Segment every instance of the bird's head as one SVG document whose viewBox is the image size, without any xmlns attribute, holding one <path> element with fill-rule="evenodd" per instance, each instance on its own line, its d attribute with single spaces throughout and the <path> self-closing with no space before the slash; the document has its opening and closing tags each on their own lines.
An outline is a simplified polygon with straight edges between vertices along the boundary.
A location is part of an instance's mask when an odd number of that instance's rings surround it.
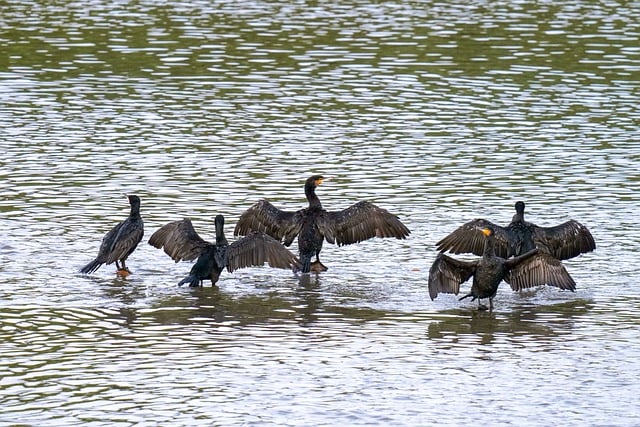
<svg viewBox="0 0 640 427">
<path fill-rule="evenodd" d="M 521 213 L 523 213 L 525 209 L 525 205 L 524 202 L 520 201 L 517 201 L 515 204 L 515 208 L 516 212 Z"/>
<path fill-rule="evenodd" d="M 140 198 L 136 195 L 126 194 L 124 195 L 128 198 L 129 202 L 131 205 L 136 204 L 140 205 Z"/>
<path fill-rule="evenodd" d="M 315 188 L 322 184 L 324 180 L 328 180 L 330 179 L 324 177 L 321 175 L 314 175 L 310 177 L 307 180 L 306 184 L 311 186 Z"/>
</svg>

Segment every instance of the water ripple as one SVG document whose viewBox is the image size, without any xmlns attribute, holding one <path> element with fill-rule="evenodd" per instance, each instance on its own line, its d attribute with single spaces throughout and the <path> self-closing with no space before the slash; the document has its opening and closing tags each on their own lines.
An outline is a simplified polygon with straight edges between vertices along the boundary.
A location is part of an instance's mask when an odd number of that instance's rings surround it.
<svg viewBox="0 0 640 427">
<path fill-rule="evenodd" d="M 165 4 L 145 0 L 130 5 L 94 0 L 64 4 L 13 2 L 2 9 L 4 35 L 0 42 L 9 59 L 0 76 L 0 270 L 0 351 L 2 422 L 38 425 L 169 424 L 461 425 L 470 422 L 512 424 L 631 425 L 640 423 L 630 396 L 637 394 L 638 290 L 639 226 L 635 210 L 640 166 L 637 97 L 638 46 L 637 5 L 612 3 L 454 2 L 317 3 L 201 1 Z M 313 172 L 333 177 L 317 190 L 326 208 L 334 211 L 366 198 L 396 213 L 413 232 L 408 241 L 374 240 L 344 247 L 326 245 L 322 259 L 331 269 L 317 278 L 300 278 L 288 271 L 254 268 L 223 274 L 217 288 L 185 289 L 175 286 L 192 265 L 174 262 L 145 242 L 151 232 L 168 221 L 190 216 L 204 238 L 213 239 L 213 216 L 225 214 L 229 239 L 239 214 L 262 197 L 289 211 L 305 206 L 302 181 Z M 545 227 L 573 218 L 591 228 L 599 249 L 565 263 L 579 287 L 574 294 L 547 287 L 515 294 L 505 284 L 498 290 L 495 313 L 477 313 L 474 304 L 445 295 L 431 302 L 426 291 L 427 271 L 435 255 L 434 243 L 463 222 L 478 217 L 508 224 L 516 199 L 527 202 L 529 220 Z M 111 265 L 88 277 L 76 271 L 96 254 L 103 234 L 128 214 L 125 192 L 141 195 L 147 237 L 127 262 L 135 274 L 117 278 Z"/>
</svg>

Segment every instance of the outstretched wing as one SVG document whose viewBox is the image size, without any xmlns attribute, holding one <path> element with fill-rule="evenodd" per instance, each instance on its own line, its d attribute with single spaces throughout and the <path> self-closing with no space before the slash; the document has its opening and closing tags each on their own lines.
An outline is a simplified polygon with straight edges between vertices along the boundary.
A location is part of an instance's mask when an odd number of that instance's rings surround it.
<svg viewBox="0 0 640 427">
<path fill-rule="evenodd" d="M 300 211 L 296 212 L 283 211 L 277 208 L 268 201 L 264 199 L 258 202 L 245 211 L 240 217 L 234 230 L 234 236 L 243 235 L 247 235 L 255 231 L 263 232 L 273 237 L 278 240 L 283 241 L 286 246 L 289 246 L 300 231 L 302 224 Z"/>
<path fill-rule="evenodd" d="M 543 285 L 548 285 L 557 287 L 561 289 L 574 291 L 577 285 L 562 263 L 557 259 L 546 253 L 539 252 L 513 266 L 506 272 L 504 280 L 509 283 L 514 291 L 518 291 L 527 288 Z"/>
<path fill-rule="evenodd" d="M 157 248 L 164 248 L 164 252 L 172 258 L 176 262 L 184 260 L 189 261 L 196 260 L 210 243 L 202 239 L 195 230 L 189 218 L 168 223 L 153 233 L 149 240 L 149 244 Z"/>
<path fill-rule="evenodd" d="M 429 294 L 432 300 L 436 298 L 439 293 L 452 293 L 456 295 L 459 294 L 460 284 L 465 282 L 474 274 L 477 265 L 477 261 L 467 261 L 457 260 L 439 252 L 435 260 L 430 269 L 428 282 Z"/>
<path fill-rule="evenodd" d="M 559 225 L 552 227 L 545 227 L 533 226 L 532 231 L 533 239 L 536 245 L 556 258 L 560 260 L 564 260 L 572 258 L 584 253 L 593 251 L 596 247 L 595 241 L 589 230 L 585 226 L 574 220 L 570 220 Z"/>
<path fill-rule="evenodd" d="M 495 254 L 500 257 L 505 258 L 509 256 L 509 249 L 512 243 L 506 228 L 500 226 L 484 219 L 474 219 L 464 224 L 436 243 L 438 251 L 443 252 L 449 252 L 454 254 L 471 253 L 480 256 L 483 254 L 486 237 L 481 230 L 488 227 L 493 228 L 495 241 L 494 248 Z"/>
<path fill-rule="evenodd" d="M 294 255 L 278 241 L 272 237 L 262 232 L 252 232 L 246 236 L 230 244 L 227 249 L 227 270 L 231 272 L 238 269 L 253 266 L 263 266 L 266 262 L 270 267 L 297 270 L 301 268 L 301 264 L 295 255 Z"/>
<path fill-rule="evenodd" d="M 329 243 L 336 243 L 340 246 L 360 242 L 375 237 L 405 239 L 410 233 L 409 229 L 394 215 L 386 210 L 366 201 L 361 201 L 341 211 L 333 212 L 324 212 L 318 218 L 317 227 Z"/>
</svg>

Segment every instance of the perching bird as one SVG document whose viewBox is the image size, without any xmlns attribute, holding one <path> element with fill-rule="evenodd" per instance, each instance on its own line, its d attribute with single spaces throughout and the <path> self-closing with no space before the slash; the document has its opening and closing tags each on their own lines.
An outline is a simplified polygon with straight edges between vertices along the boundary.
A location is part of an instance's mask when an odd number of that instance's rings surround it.
<svg viewBox="0 0 640 427">
<path fill-rule="evenodd" d="M 524 216 L 525 203 L 518 201 L 515 205 L 516 213 L 508 226 L 502 227 L 484 219 L 475 219 L 464 224 L 435 244 L 440 252 L 448 251 L 454 254 L 467 253 L 482 255 L 484 248 L 484 239 L 480 229 L 490 227 L 495 230 L 495 251 L 498 256 L 505 258 L 525 253 L 537 247 L 542 253 L 546 253 L 559 260 L 566 260 L 587 252 L 593 251 L 596 247 L 594 239 L 587 227 L 572 219 L 554 227 L 541 227 L 525 221 Z"/>
<path fill-rule="evenodd" d="M 144 228 L 143 221 L 140 215 L 140 198 L 135 195 L 127 195 L 131 208 L 130 213 L 128 218 L 118 224 L 104 236 L 97 257 L 92 261 L 83 267 L 80 272 L 85 274 L 94 272 L 103 264 L 107 264 L 116 263 L 117 273 L 121 275 L 126 275 L 130 273 L 125 264 L 126 259 L 135 250 L 142 238 L 144 233 Z"/>
<path fill-rule="evenodd" d="M 234 235 L 245 235 L 253 231 L 262 231 L 283 242 L 285 246 L 290 246 L 295 238 L 298 237 L 299 256 L 303 273 L 324 271 L 328 270 L 318 259 L 324 241 L 341 246 L 360 242 L 375 237 L 405 239 L 410 233 L 409 229 L 393 214 L 367 201 L 360 201 L 341 211 L 330 212 L 324 209 L 314 190 L 325 180 L 322 175 L 314 175 L 307 179 L 304 187 L 309 206 L 294 212 L 280 210 L 266 200 L 260 200 L 241 215 L 234 231 Z M 315 262 L 310 261 L 315 255 Z"/>
<path fill-rule="evenodd" d="M 159 249 L 164 247 L 164 251 L 176 262 L 183 260 L 190 261 L 197 259 L 188 276 L 179 282 L 179 286 L 187 283 L 192 287 L 202 286 L 203 281 L 209 279 L 214 286 L 224 268 L 231 272 L 238 269 L 253 266 L 263 266 L 266 261 L 271 267 L 296 270 L 300 269 L 300 264 L 297 258 L 279 242 L 266 234 L 259 232 L 252 233 L 245 237 L 229 244 L 224 235 L 224 219 L 223 215 L 217 215 L 215 219 L 216 241 L 214 245 L 202 239 L 195 230 L 189 218 L 168 223 L 153 233 L 148 243 Z"/>
<path fill-rule="evenodd" d="M 493 299 L 502 280 L 510 284 L 512 289 L 516 291 L 526 288 L 546 284 L 573 291 L 575 290 L 575 283 L 560 261 L 550 264 L 538 255 L 539 249 L 535 248 L 521 255 L 507 259 L 496 255 L 495 250 L 496 241 L 494 231 L 491 227 L 485 227 L 480 230 L 484 238 L 484 247 L 481 259 L 470 261 L 457 260 L 442 253 L 438 254 L 430 269 L 428 283 L 429 293 L 432 300 L 436 298 L 439 293 L 459 293 L 460 285 L 473 276 L 471 291 L 459 300 L 472 296 L 472 300 L 479 299 L 479 309 L 487 309 L 480 303 L 480 299 L 489 298 L 489 309 L 493 310 Z"/>
</svg>

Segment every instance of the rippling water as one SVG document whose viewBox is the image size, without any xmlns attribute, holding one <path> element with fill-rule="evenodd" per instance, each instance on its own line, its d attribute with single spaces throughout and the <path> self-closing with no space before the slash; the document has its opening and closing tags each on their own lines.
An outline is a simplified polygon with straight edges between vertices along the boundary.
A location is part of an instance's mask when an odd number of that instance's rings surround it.
<svg viewBox="0 0 640 427">
<path fill-rule="evenodd" d="M 21 2 L 2 6 L 0 44 L 6 55 L 0 62 L 0 294 L 0 423 L 11 425 L 460 425 L 470 422 L 493 425 L 638 425 L 640 323 L 638 201 L 640 175 L 638 3 L 622 2 L 556 4 L 551 2 L 270 2 Z M 327 208 L 335 211 L 365 198 L 397 214 L 413 232 L 407 241 L 374 240 L 346 247 L 324 246 L 323 261 L 331 269 L 317 277 L 300 278 L 284 270 L 253 268 L 223 274 L 217 288 L 186 289 L 175 286 L 191 265 L 176 263 L 145 243 L 155 228 L 188 215 L 203 237 L 213 239 L 213 216 L 225 214 L 229 239 L 239 214 L 263 196 L 289 211 L 305 206 L 302 183 L 312 172 L 334 177 L 317 191 Z M 591 228 L 599 249 L 565 263 L 579 286 L 574 294 L 547 287 L 514 294 L 505 284 L 499 289 L 494 313 L 477 312 L 475 304 L 444 295 L 431 302 L 426 291 L 427 271 L 435 255 L 434 243 L 462 223 L 478 216 L 508 224 L 516 199 L 527 202 L 528 220 L 546 226 L 574 218 Z M 129 212 L 124 192 L 141 195 L 146 237 L 127 263 L 135 274 L 122 279 L 107 265 L 90 277 L 76 272 L 96 254 L 102 235 Z"/>
</svg>

